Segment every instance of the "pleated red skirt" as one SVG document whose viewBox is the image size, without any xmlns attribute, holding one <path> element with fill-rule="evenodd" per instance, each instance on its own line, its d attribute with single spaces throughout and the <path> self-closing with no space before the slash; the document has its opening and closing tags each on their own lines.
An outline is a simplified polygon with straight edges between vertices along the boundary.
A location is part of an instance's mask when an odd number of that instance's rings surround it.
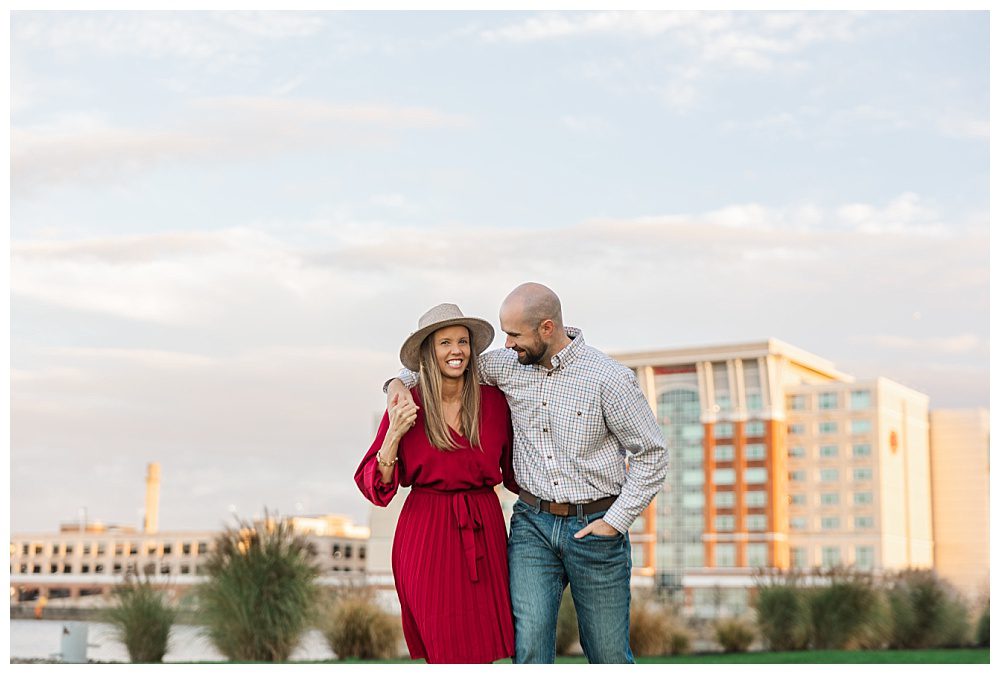
<svg viewBox="0 0 1000 674">
<path fill-rule="evenodd" d="M 497 495 L 492 488 L 447 492 L 414 486 L 401 511 L 393 544 L 392 565 L 401 608 L 404 636 L 412 658 L 423 658 L 429 663 L 486 663 L 513 656 L 514 634 L 508 576 L 506 527 Z"/>
</svg>

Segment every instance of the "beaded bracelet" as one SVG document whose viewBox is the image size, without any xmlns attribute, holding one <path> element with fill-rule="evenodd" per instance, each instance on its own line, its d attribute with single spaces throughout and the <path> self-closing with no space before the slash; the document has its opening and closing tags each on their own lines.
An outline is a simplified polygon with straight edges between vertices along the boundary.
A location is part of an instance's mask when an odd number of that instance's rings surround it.
<svg viewBox="0 0 1000 674">
<path fill-rule="evenodd" d="M 380 450 L 376 454 L 376 458 L 379 465 L 385 467 L 390 467 L 394 465 L 398 462 L 398 456 L 391 461 L 392 462 L 387 462 L 383 461 L 381 455 Z"/>
</svg>

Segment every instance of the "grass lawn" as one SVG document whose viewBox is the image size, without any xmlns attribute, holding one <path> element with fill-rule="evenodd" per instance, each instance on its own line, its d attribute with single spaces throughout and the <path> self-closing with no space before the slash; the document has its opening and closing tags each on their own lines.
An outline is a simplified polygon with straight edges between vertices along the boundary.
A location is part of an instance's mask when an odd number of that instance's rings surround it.
<svg viewBox="0 0 1000 674">
<path fill-rule="evenodd" d="M 645 657 L 636 659 L 638 664 L 986 664 L 990 662 L 988 649 L 971 649 L 949 649 L 894 651 L 836 651 L 760 652 L 737 654 L 711 653 L 664 657 Z M 336 660 L 308 661 L 312 663 L 343 664 L 380 664 L 424 662 L 405 659 L 376 661 Z M 582 657 L 557 657 L 557 664 L 586 663 L 586 658 Z M 510 663 L 509 659 L 499 663 Z"/>
</svg>

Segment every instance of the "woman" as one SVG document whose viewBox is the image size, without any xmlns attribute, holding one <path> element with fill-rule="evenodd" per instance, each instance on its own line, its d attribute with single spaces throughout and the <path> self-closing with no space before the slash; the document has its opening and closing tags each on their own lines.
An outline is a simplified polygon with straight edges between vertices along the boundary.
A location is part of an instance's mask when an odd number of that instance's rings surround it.
<svg viewBox="0 0 1000 674">
<path fill-rule="evenodd" d="M 518 492 L 511 461 L 513 434 L 507 401 L 497 388 L 479 385 L 476 358 L 493 340 L 494 332 L 488 321 L 464 316 L 455 304 L 440 304 L 421 316 L 417 329 L 402 346 L 399 358 L 405 366 L 419 373 L 419 386 L 413 391 L 414 403 L 392 403 L 383 418 L 376 437 L 354 476 L 363 494 L 378 507 L 387 505 L 401 486 L 412 486 L 397 523 L 392 554 L 392 568 L 401 607 L 403 631 L 412 659 L 424 658 L 428 663 L 486 663 L 514 655 L 514 637 L 508 580 L 505 521 L 494 487 L 502 481 L 510 491 Z"/>
</svg>

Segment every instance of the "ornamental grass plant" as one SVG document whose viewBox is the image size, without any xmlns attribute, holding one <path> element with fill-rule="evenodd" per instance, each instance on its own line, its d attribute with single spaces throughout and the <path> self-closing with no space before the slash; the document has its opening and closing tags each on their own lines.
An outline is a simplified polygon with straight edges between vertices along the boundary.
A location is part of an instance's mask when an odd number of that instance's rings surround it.
<svg viewBox="0 0 1000 674">
<path fill-rule="evenodd" d="M 854 650 L 862 648 L 875 648 L 887 637 L 886 626 L 888 613 L 885 609 L 879 590 L 872 574 L 842 569 L 833 569 L 823 575 L 829 582 L 810 589 L 807 594 L 809 610 L 810 642 L 814 649 Z"/>
<path fill-rule="evenodd" d="M 154 586 L 148 576 L 141 579 L 132 574 L 127 574 L 122 585 L 114 589 L 112 606 L 104 611 L 103 617 L 113 628 L 116 639 L 125 646 L 132 663 L 161 663 L 168 649 L 170 633 L 176 617 L 176 610 L 169 605 L 164 591 Z"/>
<path fill-rule="evenodd" d="M 789 583 L 765 585 L 759 587 L 755 602 L 757 627 L 767 647 L 774 651 L 791 651 L 802 650 L 808 647 L 810 634 L 809 605 L 804 588 L 797 585 L 793 579 Z"/>
<path fill-rule="evenodd" d="M 751 624 L 739 618 L 725 618 L 717 621 L 714 626 L 715 636 L 717 641 L 725 653 L 741 653 L 747 651 L 755 639 L 755 632 Z"/>
<path fill-rule="evenodd" d="M 566 587 L 562 597 L 558 613 L 556 629 L 556 655 L 566 655 L 579 646 L 579 634 L 578 619 L 571 591 Z"/>
<path fill-rule="evenodd" d="M 968 643 L 970 629 L 968 608 L 956 589 L 929 569 L 910 569 L 898 573 L 890 581 L 889 597 L 892 619 L 890 647 L 902 649 L 917 649 L 958 646 Z"/>
<path fill-rule="evenodd" d="M 402 634 L 400 618 L 391 614 L 379 606 L 372 591 L 362 586 L 339 591 L 330 595 L 329 607 L 319 617 L 318 626 L 327 643 L 338 659 L 382 660 L 399 657 Z"/>
<path fill-rule="evenodd" d="M 630 609 L 629 638 L 631 651 L 636 657 L 681 654 L 689 651 L 692 638 L 691 634 L 669 608 L 649 594 L 633 594 Z"/>
<path fill-rule="evenodd" d="M 227 528 L 217 536 L 205 564 L 207 579 L 195 589 L 197 609 L 203 621 L 209 639 L 226 658 L 237 661 L 283 662 L 288 659 L 315 618 L 316 599 L 319 592 L 316 581 L 319 571 L 313 559 L 315 554 L 304 537 L 295 534 L 291 523 L 266 512 L 263 521 L 237 521 L 236 526 Z"/>
</svg>

